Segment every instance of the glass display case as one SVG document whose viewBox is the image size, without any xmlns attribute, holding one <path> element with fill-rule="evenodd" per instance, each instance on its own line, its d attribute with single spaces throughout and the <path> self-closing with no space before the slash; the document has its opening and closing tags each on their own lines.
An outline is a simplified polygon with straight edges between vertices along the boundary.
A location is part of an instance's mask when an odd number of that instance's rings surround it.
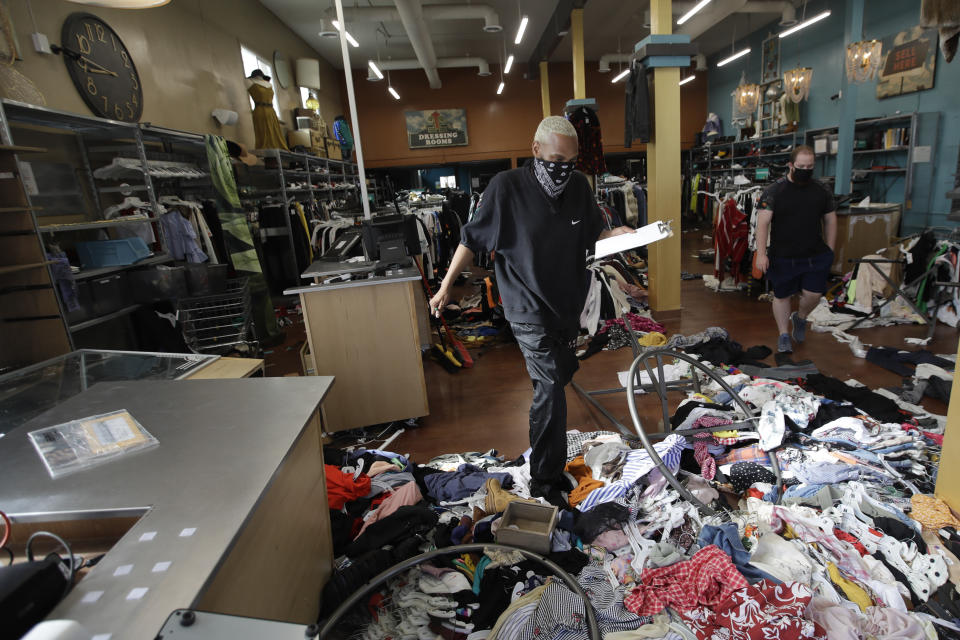
<svg viewBox="0 0 960 640">
<path fill-rule="evenodd" d="M 100 382 L 136 380 L 178 380 L 193 374 L 218 359 L 218 355 L 139 352 L 82 349 L 0 376 L 0 437 L 35 417 Z"/>
</svg>

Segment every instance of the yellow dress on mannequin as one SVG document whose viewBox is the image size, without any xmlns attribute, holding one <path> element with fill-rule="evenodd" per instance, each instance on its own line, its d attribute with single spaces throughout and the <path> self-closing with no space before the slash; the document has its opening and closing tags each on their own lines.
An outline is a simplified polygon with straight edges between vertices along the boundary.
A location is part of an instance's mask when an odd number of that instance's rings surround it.
<svg viewBox="0 0 960 640">
<path fill-rule="evenodd" d="M 254 108 L 252 114 L 255 136 L 255 149 L 277 149 L 288 150 L 279 122 L 278 116 L 274 110 L 272 102 L 274 94 L 272 88 L 255 81 L 248 87 L 248 92 L 254 102 Z"/>
</svg>

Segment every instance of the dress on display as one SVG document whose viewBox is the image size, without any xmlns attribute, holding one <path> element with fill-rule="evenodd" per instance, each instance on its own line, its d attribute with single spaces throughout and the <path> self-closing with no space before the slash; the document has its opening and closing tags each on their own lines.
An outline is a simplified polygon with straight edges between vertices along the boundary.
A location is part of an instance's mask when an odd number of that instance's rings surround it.
<svg viewBox="0 0 960 640">
<path fill-rule="evenodd" d="M 255 136 L 255 149 L 273 148 L 288 150 L 283 134 L 280 128 L 279 120 L 272 103 L 274 92 L 270 87 L 254 82 L 249 86 L 248 91 L 254 102 L 254 108 L 252 113 Z"/>
</svg>

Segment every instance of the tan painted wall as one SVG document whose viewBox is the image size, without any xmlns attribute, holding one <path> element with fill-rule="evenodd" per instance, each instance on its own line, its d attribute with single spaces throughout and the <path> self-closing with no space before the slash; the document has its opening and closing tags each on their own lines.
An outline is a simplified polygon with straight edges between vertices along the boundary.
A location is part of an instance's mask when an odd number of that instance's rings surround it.
<svg viewBox="0 0 960 640">
<path fill-rule="evenodd" d="M 495 92 L 500 79 L 498 72 L 488 77 L 477 77 L 476 68 L 439 70 L 443 86 L 438 90 L 430 90 L 422 70 L 392 71 L 390 80 L 401 96 L 400 102 L 387 95 L 386 82 L 367 82 L 366 71 L 354 70 L 354 83 L 366 165 L 372 167 L 411 166 L 530 156 L 533 134 L 542 116 L 540 81 L 523 79 L 524 64 L 517 64 L 507 78 L 505 91 L 498 97 Z M 404 111 L 441 108 L 466 108 L 469 146 L 428 149 L 409 149 L 405 131 Z M 645 145 L 636 141 L 630 150 L 624 147 L 624 83 L 610 84 L 617 71 L 604 74 L 597 72 L 597 62 L 588 62 L 585 75 L 587 96 L 597 99 L 603 136 L 604 152 L 644 151 Z M 707 116 L 707 80 L 701 73 L 696 80 L 681 88 L 680 120 L 681 146 L 685 148 L 691 147 Z M 550 63 L 549 70 L 552 114 L 562 114 L 565 102 L 573 95 L 572 65 L 568 63 Z"/>
<path fill-rule="evenodd" d="M 175 0 L 160 8 L 141 10 L 106 9 L 59 0 L 33 0 L 32 4 L 39 30 L 47 35 L 51 43 L 59 43 L 61 26 L 70 13 L 79 11 L 91 13 L 106 21 L 120 36 L 130 51 L 142 80 L 144 105 L 142 121 L 162 126 L 199 133 L 216 133 L 253 147 L 254 135 L 240 51 L 240 43 L 271 62 L 274 50 L 279 50 L 289 59 L 292 74 L 297 57 L 318 58 L 321 62 L 321 112 L 328 123 L 344 111 L 341 100 L 341 74 L 256 0 Z M 32 48 L 30 34 L 33 30 L 25 0 L 6 0 L 24 58 L 14 68 L 35 82 L 50 107 L 82 114 L 90 113 L 71 82 L 61 56 L 37 54 Z M 291 122 L 290 109 L 299 105 L 299 90 L 293 85 L 278 95 L 281 121 Z M 239 112 L 238 125 L 222 127 L 209 115 L 214 108 L 230 109 Z"/>
</svg>

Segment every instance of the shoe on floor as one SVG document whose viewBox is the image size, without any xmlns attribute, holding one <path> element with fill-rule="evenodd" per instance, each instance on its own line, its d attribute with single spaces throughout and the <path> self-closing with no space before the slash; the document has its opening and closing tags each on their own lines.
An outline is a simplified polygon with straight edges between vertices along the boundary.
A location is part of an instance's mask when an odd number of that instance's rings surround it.
<svg viewBox="0 0 960 640">
<path fill-rule="evenodd" d="M 806 329 L 806 320 L 801 320 L 797 312 L 794 312 L 790 317 L 792 328 L 792 338 L 798 343 L 804 342 Z"/>
<path fill-rule="evenodd" d="M 778 353 L 792 353 L 793 350 L 792 345 L 791 338 L 789 334 L 784 333 L 779 336 L 778 343 Z"/>
</svg>

